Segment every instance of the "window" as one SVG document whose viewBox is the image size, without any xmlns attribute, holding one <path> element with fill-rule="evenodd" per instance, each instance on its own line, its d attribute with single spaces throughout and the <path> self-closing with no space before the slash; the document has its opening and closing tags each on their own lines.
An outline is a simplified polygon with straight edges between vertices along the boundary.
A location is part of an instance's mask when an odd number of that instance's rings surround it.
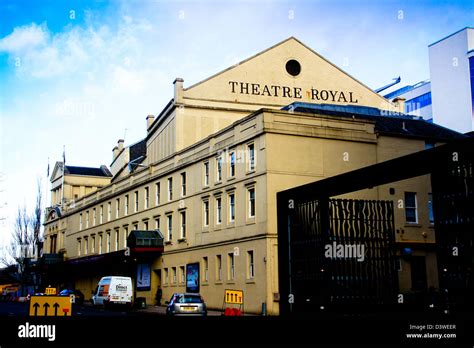
<svg viewBox="0 0 474 348">
<path fill-rule="evenodd" d="M 160 227 L 160 218 L 158 217 L 156 218 L 155 219 L 155 229 L 159 229 Z"/>
<path fill-rule="evenodd" d="M 217 255 L 216 258 L 216 280 L 221 281 L 222 279 L 222 257 L 221 255 Z"/>
<path fill-rule="evenodd" d="M 184 266 L 180 266 L 180 283 L 184 284 L 185 282 L 185 268 Z"/>
<path fill-rule="evenodd" d="M 92 239 L 91 242 L 91 253 L 95 253 L 95 244 L 96 240 L 95 236 L 92 236 L 91 239 Z"/>
<path fill-rule="evenodd" d="M 209 226 L 209 202 L 210 201 L 206 200 L 204 201 L 203 202 L 203 226 L 205 227 Z"/>
<path fill-rule="evenodd" d="M 417 210 L 416 193 L 410 192 L 405 192 L 405 208 L 406 222 L 411 223 L 417 223 L 418 221 Z"/>
<path fill-rule="evenodd" d="M 119 218 L 120 212 L 120 199 L 116 199 L 116 215 L 115 213 L 116 218 Z"/>
<path fill-rule="evenodd" d="M 255 216 L 255 188 L 253 187 L 248 189 L 248 217 L 250 218 L 254 218 Z"/>
<path fill-rule="evenodd" d="M 229 152 L 229 177 L 234 177 L 235 175 L 235 151 L 233 150 Z"/>
<path fill-rule="evenodd" d="M 147 231 L 149 226 L 148 221 L 144 221 L 143 224 L 145 232 L 146 231 Z"/>
<path fill-rule="evenodd" d="M 124 212 L 125 216 L 128 215 L 129 207 L 129 197 L 127 194 L 125 197 L 125 210 Z"/>
<path fill-rule="evenodd" d="M 80 213 L 79 218 L 79 230 L 82 230 L 83 226 L 82 215 L 82 213 Z"/>
<path fill-rule="evenodd" d="M 229 195 L 229 222 L 234 222 L 235 220 L 235 195 L 236 194 L 232 193 L 230 194 Z"/>
<path fill-rule="evenodd" d="M 125 249 L 127 246 L 128 230 L 128 226 L 124 226 L 123 241 L 123 245 Z"/>
<path fill-rule="evenodd" d="M 89 211 L 86 211 L 86 222 L 85 227 L 88 228 L 89 226 Z"/>
<path fill-rule="evenodd" d="M 137 212 L 139 208 L 139 202 L 138 200 L 139 196 L 139 192 L 137 191 L 135 191 L 134 194 L 134 212 Z"/>
<path fill-rule="evenodd" d="M 222 220 L 222 199 L 221 197 L 217 197 L 216 200 L 216 224 L 221 224 Z"/>
<path fill-rule="evenodd" d="M 255 147 L 253 143 L 247 145 L 248 159 L 248 171 L 252 171 L 255 170 Z"/>
<path fill-rule="evenodd" d="M 186 238 L 186 212 L 184 211 L 183 210 L 180 214 L 181 233 L 181 238 Z"/>
<path fill-rule="evenodd" d="M 133 226 L 133 230 L 137 231 L 138 229 L 138 223 L 134 223 Z"/>
<path fill-rule="evenodd" d="M 108 202 L 107 207 L 108 210 L 107 211 L 108 221 L 112 220 L 111 219 L 111 202 Z"/>
<path fill-rule="evenodd" d="M 93 208 L 93 226 L 97 225 L 96 224 L 96 208 Z"/>
<path fill-rule="evenodd" d="M 204 162 L 204 185 L 205 187 L 209 186 L 209 162 L 207 161 L 208 162 Z"/>
<path fill-rule="evenodd" d="M 216 159 L 216 181 L 218 182 L 222 181 L 222 156 L 218 156 Z"/>
<path fill-rule="evenodd" d="M 106 251 L 107 253 L 110 252 L 111 241 L 110 239 L 111 235 L 110 237 L 110 232 L 107 232 L 106 239 Z"/>
<path fill-rule="evenodd" d="M 115 251 L 118 251 L 119 249 L 119 229 L 116 229 L 115 232 Z"/>
<path fill-rule="evenodd" d="M 84 255 L 87 255 L 88 253 L 88 239 L 86 236 L 84 239 Z"/>
<path fill-rule="evenodd" d="M 165 268 L 164 271 L 164 283 L 167 284 L 169 283 L 169 273 L 168 268 Z"/>
<path fill-rule="evenodd" d="M 233 253 L 229 253 L 228 256 L 228 280 L 233 280 L 235 275 L 235 264 L 234 255 Z"/>
<path fill-rule="evenodd" d="M 209 281 L 208 274 L 208 257 L 203 257 L 203 270 L 204 282 L 208 282 Z"/>
<path fill-rule="evenodd" d="M 168 201 L 171 201 L 173 198 L 173 180 L 172 178 L 168 178 Z"/>
<path fill-rule="evenodd" d="M 252 251 L 248 251 L 247 254 L 247 258 L 248 272 L 247 277 L 250 279 L 254 278 L 255 273 L 254 270 L 254 252 Z"/>
<path fill-rule="evenodd" d="M 428 204 L 429 220 L 430 224 L 434 224 L 434 220 L 433 205 L 433 198 L 432 193 L 429 193 L 428 196 Z"/>
<path fill-rule="evenodd" d="M 149 187 L 145 187 L 145 196 L 144 209 L 148 209 L 149 207 Z"/>
<path fill-rule="evenodd" d="M 177 272 L 176 267 L 172 267 L 172 283 L 175 284 L 176 284 L 177 280 L 177 276 L 176 274 Z"/>
<path fill-rule="evenodd" d="M 78 256 L 81 256 L 81 240 L 80 238 L 76 240 L 78 241 L 77 250 Z"/>
<path fill-rule="evenodd" d="M 183 198 L 186 194 L 186 173 L 184 172 L 182 173 L 181 174 L 181 195 Z"/>
<path fill-rule="evenodd" d="M 103 222 L 103 205 L 101 205 L 100 208 L 99 223 L 102 224 Z"/>
<path fill-rule="evenodd" d="M 172 215 L 168 215 L 167 218 L 167 229 L 168 237 L 168 241 L 171 241 L 172 239 Z"/>
<path fill-rule="evenodd" d="M 160 203 L 160 183 L 156 183 L 155 186 L 156 192 L 155 201 L 157 207 Z"/>
<path fill-rule="evenodd" d="M 101 233 L 99 236 L 99 243 L 98 247 L 99 251 L 99 254 L 102 254 L 102 249 L 103 237 Z"/>
</svg>

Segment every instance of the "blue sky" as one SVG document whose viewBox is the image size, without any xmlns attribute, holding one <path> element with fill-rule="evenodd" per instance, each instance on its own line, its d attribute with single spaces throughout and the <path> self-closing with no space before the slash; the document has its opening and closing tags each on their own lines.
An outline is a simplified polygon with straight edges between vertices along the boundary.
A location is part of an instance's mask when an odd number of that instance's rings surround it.
<svg viewBox="0 0 474 348">
<path fill-rule="evenodd" d="M 145 115 L 159 113 L 173 95 L 172 83 L 177 76 L 185 79 L 185 88 L 292 35 L 370 87 L 377 88 L 401 75 L 403 84 L 411 84 L 429 78 L 428 45 L 464 27 L 474 25 L 474 6 L 472 1 L 215 1 L 191 1 L 13 0 L 0 0 L 0 7 L 0 173 L 0 238 L 4 244 L 12 228 L 14 214 L 18 206 L 25 203 L 32 209 L 37 177 L 41 176 L 45 185 L 48 157 L 52 167 L 61 157 L 64 144 L 68 164 L 89 166 L 110 165 L 112 150 L 118 138 L 124 137 L 127 145 L 145 137 Z"/>
</svg>

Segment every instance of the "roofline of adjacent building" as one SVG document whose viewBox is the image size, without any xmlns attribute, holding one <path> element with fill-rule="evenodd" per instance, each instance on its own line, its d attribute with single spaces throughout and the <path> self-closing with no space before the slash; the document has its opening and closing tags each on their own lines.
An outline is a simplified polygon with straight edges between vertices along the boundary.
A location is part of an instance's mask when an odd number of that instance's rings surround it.
<svg viewBox="0 0 474 348">
<path fill-rule="evenodd" d="M 430 47 L 442 41 L 463 31 L 463 30 L 470 29 L 474 29 L 474 27 L 467 26 L 463 28 L 439 40 L 427 46 Z"/>
</svg>

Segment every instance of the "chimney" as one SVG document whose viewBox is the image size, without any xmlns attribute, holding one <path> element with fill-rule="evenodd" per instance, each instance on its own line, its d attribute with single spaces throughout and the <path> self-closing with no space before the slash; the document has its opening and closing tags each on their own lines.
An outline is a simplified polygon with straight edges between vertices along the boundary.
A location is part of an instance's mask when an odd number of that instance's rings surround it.
<svg viewBox="0 0 474 348">
<path fill-rule="evenodd" d="M 176 78 L 174 82 L 173 83 L 175 88 L 174 89 L 174 102 L 177 103 L 182 103 L 183 95 L 183 84 L 184 80 L 181 78 Z"/>
<path fill-rule="evenodd" d="M 401 97 L 397 97 L 393 99 L 393 102 L 398 109 L 398 112 L 401 113 L 405 113 L 405 101 L 406 99 Z"/>
<path fill-rule="evenodd" d="M 117 143 L 118 151 L 121 152 L 123 150 L 124 146 L 124 141 L 123 139 L 119 139 Z"/>
<path fill-rule="evenodd" d="M 152 114 L 148 115 L 146 118 L 147 122 L 147 130 L 149 130 L 154 121 L 155 118 L 154 115 L 150 115 Z"/>
<path fill-rule="evenodd" d="M 119 152 L 118 148 L 119 147 L 115 146 L 112 151 L 113 151 L 113 159 L 114 161 L 117 156 Z"/>
</svg>

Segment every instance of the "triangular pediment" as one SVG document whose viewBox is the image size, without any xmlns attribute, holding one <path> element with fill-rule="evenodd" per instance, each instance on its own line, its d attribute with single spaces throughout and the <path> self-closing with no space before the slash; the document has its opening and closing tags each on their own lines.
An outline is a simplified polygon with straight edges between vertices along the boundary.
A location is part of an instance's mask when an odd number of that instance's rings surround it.
<svg viewBox="0 0 474 348">
<path fill-rule="evenodd" d="M 290 37 L 280 43 L 202 81 L 184 89 L 182 94 L 184 102 L 203 101 L 243 104 L 259 106 L 281 107 L 296 101 L 303 102 L 367 106 L 385 109 L 393 104 L 353 77 L 348 74 L 293 37 Z M 297 61 L 292 64 L 288 61 Z"/>
<path fill-rule="evenodd" d="M 58 161 L 59 162 L 56 162 L 51 175 L 50 178 L 50 182 L 53 182 L 62 177 L 63 173 L 63 163 Z"/>
</svg>

